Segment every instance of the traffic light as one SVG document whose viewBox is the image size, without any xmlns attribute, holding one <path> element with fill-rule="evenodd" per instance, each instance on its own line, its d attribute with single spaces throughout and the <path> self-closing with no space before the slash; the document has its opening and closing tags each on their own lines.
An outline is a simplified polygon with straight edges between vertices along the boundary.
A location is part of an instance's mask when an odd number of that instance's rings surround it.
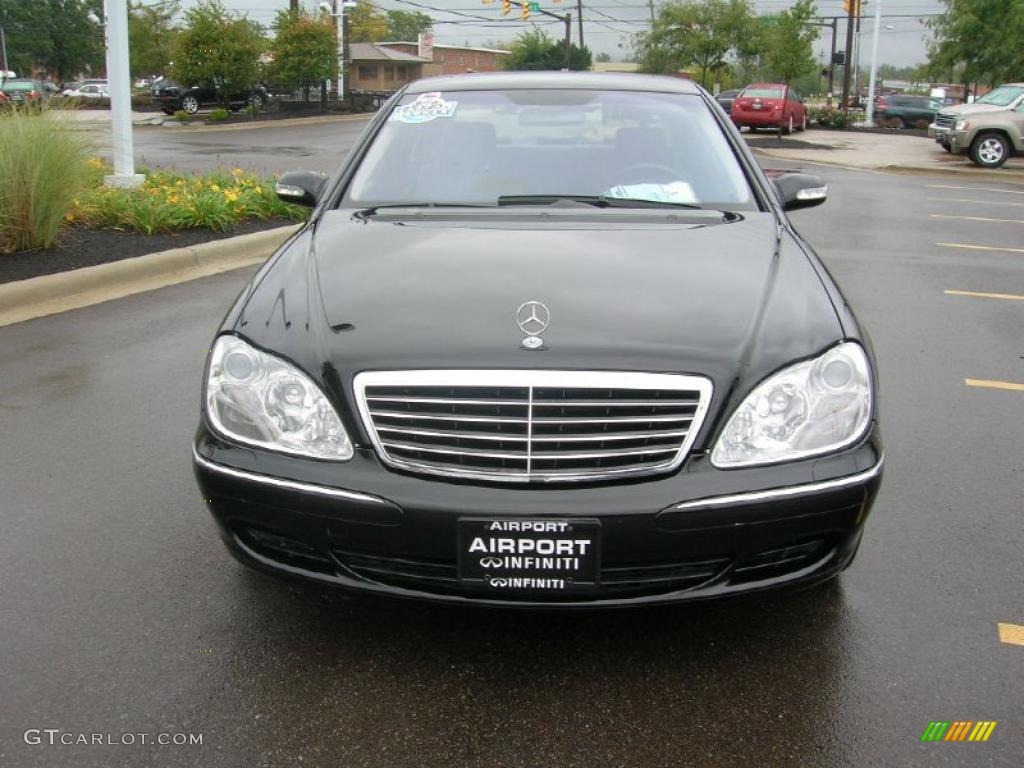
<svg viewBox="0 0 1024 768">
<path fill-rule="evenodd" d="M 841 66 L 845 65 L 845 51 L 836 51 L 833 55 L 832 64 L 835 65 Z"/>
<path fill-rule="evenodd" d="M 530 3 L 525 1 L 520 3 L 520 10 L 521 20 L 526 21 L 529 19 L 530 11 Z"/>
<path fill-rule="evenodd" d="M 502 8 L 501 15 L 508 15 L 511 11 L 511 0 L 502 0 Z"/>
<path fill-rule="evenodd" d="M 851 5 L 852 7 L 852 16 L 861 16 L 861 0 L 843 0 L 843 9 L 847 14 L 851 14 Z"/>
</svg>

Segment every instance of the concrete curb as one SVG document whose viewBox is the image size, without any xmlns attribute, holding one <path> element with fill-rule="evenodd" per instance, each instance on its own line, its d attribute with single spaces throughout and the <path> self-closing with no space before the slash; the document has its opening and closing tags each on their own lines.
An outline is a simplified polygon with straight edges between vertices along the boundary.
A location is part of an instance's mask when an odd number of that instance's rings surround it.
<svg viewBox="0 0 1024 768">
<path fill-rule="evenodd" d="M 988 170 L 970 167 L 956 168 L 892 164 L 877 166 L 858 166 L 808 155 L 794 156 L 781 154 L 776 150 L 751 147 L 755 154 L 760 154 L 780 160 L 841 168 L 848 170 L 872 173 L 937 175 L 946 178 L 962 177 L 972 179 L 982 179 L 1011 184 L 1024 184 L 1024 171 L 1016 168 L 1008 168 L 997 170 Z M 781 150 L 786 153 L 793 150 Z"/>
<path fill-rule="evenodd" d="M 172 117 L 157 123 L 147 123 L 135 124 L 135 127 L 147 126 L 155 128 L 164 126 L 169 123 L 191 132 L 220 132 L 246 130 L 250 130 L 262 128 L 283 127 L 332 123 L 352 122 L 370 119 L 375 113 L 359 113 L 361 114 L 329 115 L 300 118 L 286 118 L 274 120 L 259 120 L 248 123 L 237 123 L 222 125 L 205 123 L 201 125 L 191 125 L 187 123 L 178 123 Z"/>
<path fill-rule="evenodd" d="M 84 307 L 227 271 L 261 263 L 271 256 L 301 225 L 292 225 L 79 269 L 0 285 L 0 327 L 44 316 Z"/>
</svg>

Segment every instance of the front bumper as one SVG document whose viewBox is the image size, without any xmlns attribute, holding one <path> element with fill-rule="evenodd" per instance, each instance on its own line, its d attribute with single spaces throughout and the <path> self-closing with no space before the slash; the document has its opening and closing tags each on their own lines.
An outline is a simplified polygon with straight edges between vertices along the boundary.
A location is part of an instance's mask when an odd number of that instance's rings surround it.
<svg viewBox="0 0 1024 768">
<path fill-rule="evenodd" d="M 602 607 L 697 600 L 828 579 L 851 562 L 882 478 L 881 440 L 874 433 L 859 446 L 839 455 L 776 466 L 724 471 L 713 468 L 706 454 L 693 454 L 681 470 L 663 477 L 626 483 L 533 488 L 466 482 L 448 482 L 385 469 L 370 450 L 362 449 L 345 465 L 311 461 L 230 445 L 201 427 L 193 451 L 194 472 L 226 546 L 238 560 L 259 570 L 314 580 L 360 591 L 449 602 L 521 607 Z M 464 585 L 457 577 L 457 521 L 462 517 L 598 519 L 602 530 L 600 584 L 581 592 L 498 592 L 486 587 Z"/>
<path fill-rule="evenodd" d="M 969 134 L 964 131 L 950 130 L 943 133 L 942 142 L 947 145 L 953 154 L 964 154 L 969 150 L 970 144 Z"/>
</svg>

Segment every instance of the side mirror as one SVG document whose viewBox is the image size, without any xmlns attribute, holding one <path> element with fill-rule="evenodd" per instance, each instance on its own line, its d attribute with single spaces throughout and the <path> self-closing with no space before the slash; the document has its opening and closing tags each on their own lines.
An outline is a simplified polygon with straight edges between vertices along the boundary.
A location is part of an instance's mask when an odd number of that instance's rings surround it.
<svg viewBox="0 0 1024 768">
<path fill-rule="evenodd" d="M 318 202 L 327 177 L 320 173 L 309 171 L 292 171 L 282 175 L 276 184 L 275 190 L 278 197 L 285 202 L 308 207 L 315 207 Z"/>
<path fill-rule="evenodd" d="M 822 178 L 815 175 L 799 173 L 783 173 L 774 178 L 782 197 L 784 209 L 788 211 L 820 205 L 827 199 L 828 187 Z"/>
</svg>

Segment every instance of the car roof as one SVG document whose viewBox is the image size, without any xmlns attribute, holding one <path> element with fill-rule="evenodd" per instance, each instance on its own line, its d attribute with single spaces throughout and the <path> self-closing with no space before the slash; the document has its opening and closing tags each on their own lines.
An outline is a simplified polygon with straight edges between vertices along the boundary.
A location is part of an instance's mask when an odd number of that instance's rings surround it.
<svg viewBox="0 0 1024 768">
<path fill-rule="evenodd" d="M 746 86 L 743 90 L 746 90 L 752 88 L 776 88 L 783 89 L 789 87 L 784 83 L 758 82 L 760 83 L 752 83 Z"/>
<path fill-rule="evenodd" d="M 555 89 L 626 91 L 698 94 L 702 91 L 698 85 L 687 79 L 663 76 L 628 73 L 556 72 L 497 72 L 493 73 L 475 73 L 425 78 L 415 81 L 409 85 L 407 92 L 412 94 L 439 91 Z"/>
</svg>

